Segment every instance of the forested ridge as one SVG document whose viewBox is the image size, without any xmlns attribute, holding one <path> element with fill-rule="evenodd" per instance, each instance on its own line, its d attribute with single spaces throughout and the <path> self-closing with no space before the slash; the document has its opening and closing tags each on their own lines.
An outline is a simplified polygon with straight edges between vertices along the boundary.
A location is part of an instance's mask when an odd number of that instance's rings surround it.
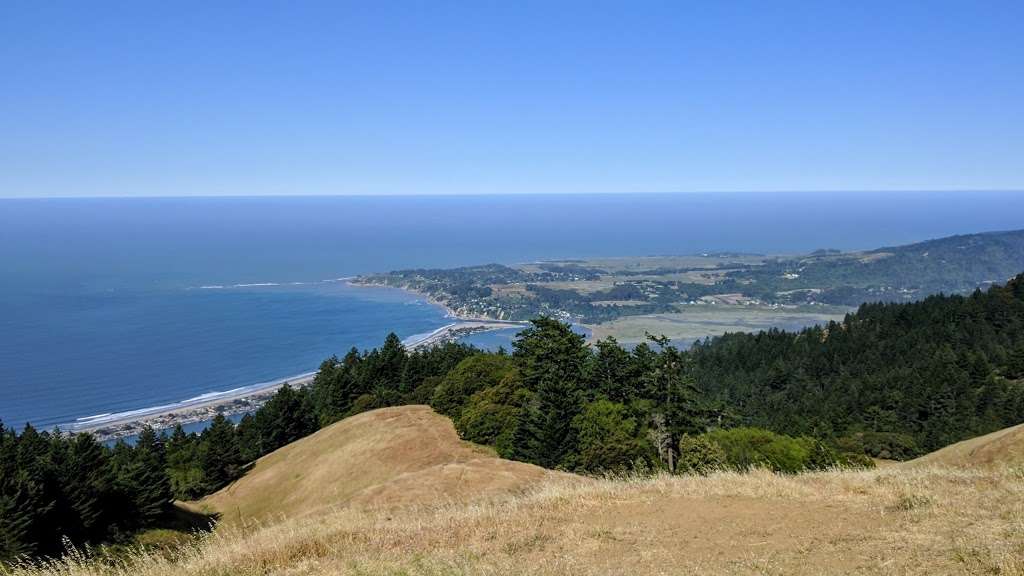
<svg viewBox="0 0 1024 576">
<path fill-rule="evenodd" d="M 904 459 L 965 438 L 1021 422 L 1024 413 L 1024 275 L 1006 284 L 967 296 L 935 296 L 912 304 L 867 304 L 841 322 L 793 333 L 732 334 L 702 342 L 685 352 L 658 336 L 628 351 L 610 339 L 590 346 L 566 324 L 542 316 L 516 338 L 512 350 L 489 353 L 456 343 L 408 353 L 393 333 L 380 348 L 326 359 L 312 384 L 299 390 L 285 386 L 263 407 L 236 425 L 220 416 L 202 434 L 186 434 L 178 427 L 167 436 L 147 429 L 132 447 L 122 442 L 107 448 L 86 434 L 67 436 L 26 427 L 21 433 L 0 426 L 0 562 L 24 555 L 57 555 L 70 543 L 130 542 L 132 534 L 147 527 L 167 525 L 171 499 L 195 499 L 218 489 L 240 476 L 252 460 L 348 416 L 379 407 L 425 403 L 451 418 L 463 439 L 493 446 L 504 457 L 580 472 L 660 469 L 678 473 L 761 466 L 781 472 L 869 463 L 864 454 Z"/>
<path fill-rule="evenodd" d="M 919 302 L 902 304 L 866 303 L 843 321 L 791 333 L 773 330 L 756 334 L 730 334 L 695 345 L 690 353 L 695 365 L 694 374 L 702 391 L 730 408 L 745 422 L 781 432 L 831 438 L 876 456 L 911 457 L 972 436 L 983 434 L 1024 420 L 1024 311 L 1024 277 L 1019 276 L 1006 284 L 967 296 L 931 296 Z"/>
<path fill-rule="evenodd" d="M 685 311 L 685 305 L 718 295 L 740 295 L 761 303 L 793 305 L 823 304 L 853 307 L 865 302 L 912 302 L 933 294 L 969 294 L 973 289 L 1003 282 L 1024 269 L 1024 229 L 952 236 L 905 245 L 853 252 L 823 249 L 805 255 L 751 258 L 737 254 L 710 254 L 684 259 L 688 265 L 645 267 L 641 257 L 636 268 L 624 269 L 580 261 L 549 262 L 515 266 L 493 264 L 445 269 L 412 269 L 358 277 L 356 283 L 402 287 L 423 293 L 465 315 L 524 320 L 543 315 L 573 319 L 586 323 L 601 323 L 628 316 Z"/>
</svg>

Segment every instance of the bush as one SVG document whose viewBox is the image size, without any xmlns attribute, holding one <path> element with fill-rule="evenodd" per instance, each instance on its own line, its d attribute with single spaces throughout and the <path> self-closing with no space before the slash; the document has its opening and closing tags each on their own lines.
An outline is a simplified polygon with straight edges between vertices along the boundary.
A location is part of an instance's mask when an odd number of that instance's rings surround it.
<svg viewBox="0 0 1024 576">
<path fill-rule="evenodd" d="M 362 394 L 356 398 L 346 416 L 346 417 L 351 416 L 379 408 L 384 406 L 380 398 L 373 394 Z"/>
<path fill-rule="evenodd" d="M 820 441 L 812 438 L 801 437 L 795 440 L 803 443 L 809 447 L 809 454 L 804 466 L 805 469 L 814 470 L 823 470 L 840 467 L 842 464 L 842 460 L 839 455 L 831 448 Z"/>
<path fill-rule="evenodd" d="M 484 389 L 498 385 L 515 370 L 512 358 L 506 355 L 478 354 L 463 360 L 443 378 L 434 391 L 430 404 L 436 411 L 457 419 L 462 408 L 472 395 Z"/>
<path fill-rule="evenodd" d="M 435 390 L 442 378 L 438 376 L 430 376 L 425 378 L 422 382 L 411 391 L 405 394 L 402 400 L 402 404 L 407 405 L 411 405 L 430 404 Z"/>
<path fill-rule="evenodd" d="M 840 455 L 840 466 L 847 468 L 860 468 L 869 469 L 877 467 L 875 461 L 870 457 L 864 454 L 856 453 L 844 453 Z"/>
<path fill-rule="evenodd" d="M 571 462 L 565 462 L 567 467 L 589 472 L 616 471 L 624 470 L 632 466 L 637 459 L 641 459 L 649 452 L 636 434 L 637 428 L 635 420 L 629 416 L 627 407 L 621 404 L 602 399 L 587 404 L 573 420 L 572 425 L 578 440 L 578 452 L 570 457 Z"/>
<path fill-rule="evenodd" d="M 703 435 L 709 440 L 715 442 L 723 449 L 729 467 L 743 471 L 755 468 L 766 468 L 776 472 L 794 473 L 806 470 L 820 470 L 841 465 L 841 461 L 836 452 L 815 439 L 804 437 L 796 438 L 774 433 L 765 429 L 743 427 L 726 430 L 716 430 Z"/>
<path fill-rule="evenodd" d="M 685 434 L 679 441 L 679 454 L 677 464 L 677 472 L 683 474 L 694 474 L 705 475 L 715 471 L 726 469 L 728 466 L 726 453 L 720 445 L 709 439 L 706 435 L 692 436 Z"/>
<path fill-rule="evenodd" d="M 458 417 L 452 421 L 463 439 L 480 444 L 493 445 L 500 454 L 505 454 L 509 448 L 521 407 L 529 398 L 531 392 L 518 387 L 518 379 L 511 375 L 496 386 L 482 390 L 473 394 L 461 409 Z"/>
<path fill-rule="evenodd" d="M 898 460 L 908 460 L 921 454 L 921 450 L 912 436 L 905 434 L 886 432 L 860 432 L 837 440 L 838 447 L 845 452 L 864 454 L 876 458 Z"/>
</svg>

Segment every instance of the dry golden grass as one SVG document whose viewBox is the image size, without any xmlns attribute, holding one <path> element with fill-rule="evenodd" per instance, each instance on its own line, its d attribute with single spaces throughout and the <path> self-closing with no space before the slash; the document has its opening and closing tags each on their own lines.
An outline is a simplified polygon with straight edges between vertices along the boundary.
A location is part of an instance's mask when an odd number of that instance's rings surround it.
<svg viewBox="0 0 1024 576">
<path fill-rule="evenodd" d="M 353 505 L 368 507 L 485 499 L 521 491 L 532 484 L 556 473 L 532 465 L 500 459 L 491 450 L 460 440 L 450 420 L 434 412 L 427 406 L 403 406 L 370 411 L 341 421 L 263 457 L 243 478 L 204 500 L 186 505 L 198 511 L 221 513 L 223 523 L 234 524 L 241 520 L 266 520 L 282 516 L 293 518 L 322 512 L 326 508 Z"/>
<path fill-rule="evenodd" d="M 579 481 L 552 477 L 528 492 L 501 501 L 392 509 L 345 508 L 268 525 L 235 526 L 222 529 L 183 550 L 173 558 L 140 553 L 117 566 L 101 567 L 73 559 L 41 567 L 19 570 L 16 574 L 114 575 L 118 576 L 304 574 L 728 574 L 1024 574 L 1024 473 L 1008 470 L 973 471 L 931 467 L 818 473 L 787 477 L 764 472 L 688 477 Z"/>
<path fill-rule="evenodd" d="M 595 479 L 549 474 L 529 483 L 491 492 L 488 498 L 470 500 L 443 496 L 443 490 L 460 487 L 449 476 L 430 473 L 398 476 L 386 482 L 389 488 L 368 499 L 348 499 L 345 504 L 317 508 L 283 520 L 230 523 L 169 556 L 141 551 L 118 564 L 102 566 L 79 558 L 14 571 L 19 576 L 110 576 L 351 574 L 355 575 L 548 574 L 563 576 L 582 574 L 976 574 L 1024 575 L 1024 470 L 994 467 L 981 469 L 897 465 L 868 471 L 835 471 L 786 476 L 760 471 L 746 474 L 718 473 L 711 476 Z M 395 409 L 412 420 L 433 421 L 417 409 Z M 418 506 L 396 495 L 410 489 L 422 497 Z M 393 457 L 392 446 L 384 439 L 377 448 Z M 439 482 L 434 487 L 416 487 L 422 482 Z M 395 412 L 385 413 L 394 425 Z"/>
<path fill-rule="evenodd" d="M 939 465 L 959 467 L 1024 466 L 1024 423 L 951 445 L 907 463 L 909 465 Z"/>
</svg>

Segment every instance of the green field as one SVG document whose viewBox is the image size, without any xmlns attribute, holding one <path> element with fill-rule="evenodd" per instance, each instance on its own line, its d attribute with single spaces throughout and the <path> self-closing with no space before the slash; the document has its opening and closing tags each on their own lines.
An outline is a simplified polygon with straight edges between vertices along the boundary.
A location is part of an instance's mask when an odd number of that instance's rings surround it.
<svg viewBox="0 0 1024 576">
<path fill-rule="evenodd" d="M 637 343 L 645 340 L 648 332 L 654 335 L 664 335 L 676 341 L 687 342 L 709 336 L 715 336 L 730 332 L 753 332 L 775 328 L 792 330 L 811 325 L 841 320 L 850 309 L 845 307 L 816 305 L 788 308 L 751 305 L 722 305 L 700 304 L 680 307 L 681 311 L 677 313 L 627 316 L 608 322 L 585 326 L 592 331 L 595 340 L 611 336 L 623 343 Z"/>
</svg>

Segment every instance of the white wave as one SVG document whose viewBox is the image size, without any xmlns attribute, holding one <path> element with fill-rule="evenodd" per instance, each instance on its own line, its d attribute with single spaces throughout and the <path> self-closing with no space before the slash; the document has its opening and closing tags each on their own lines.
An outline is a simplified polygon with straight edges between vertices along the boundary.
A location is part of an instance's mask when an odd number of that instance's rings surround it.
<svg viewBox="0 0 1024 576">
<path fill-rule="evenodd" d="M 269 390 L 288 382 L 296 382 L 314 377 L 317 372 L 313 371 L 274 380 L 233 388 L 229 390 L 208 392 L 179 402 L 114 413 L 105 413 L 78 419 L 74 422 L 60 425 L 61 429 L 75 431 L 84 428 L 91 429 L 101 425 L 127 422 L 145 417 L 168 413 L 186 409 L 222 398 L 227 399 L 258 393 L 264 390 Z"/>
<path fill-rule="evenodd" d="M 101 413 L 103 414 L 94 415 L 80 418 L 76 419 L 76 422 L 85 422 L 96 419 L 106 417 L 112 415 L 112 413 Z"/>
<path fill-rule="evenodd" d="M 259 283 L 247 283 L 235 284 L 231 286 L 234 287 L 241 288 L 248 287 L 256 287 L 277 286 L 281 285 L 279 283 L 269 282 L 263 282 Z"/>
</svg>

